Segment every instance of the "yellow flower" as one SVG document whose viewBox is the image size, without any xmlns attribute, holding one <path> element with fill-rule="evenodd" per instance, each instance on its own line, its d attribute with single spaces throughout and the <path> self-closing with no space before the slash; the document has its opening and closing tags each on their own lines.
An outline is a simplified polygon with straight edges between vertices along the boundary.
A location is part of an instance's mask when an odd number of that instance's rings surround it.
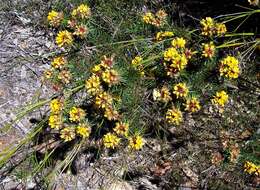
<svg viewBox="0 0 260 190">
<path fill-rule="evenodd" d="M 260 167 L 259 165 L 255 165 L 254 163 L 247 161 L 246 161 L 244 165 L 244 171 L 250 174 L 250 175 L 253 174 L 257 176 L 260 176 Z"/>
<path fill-rule="evenodd" d="M 62 125 L 62 120 L 61 115 L 53 114 L 49 116 L 49 120 L 48 125 L 49 123 L 50 128 L 55 129 L 60 129 Z"/>
<path fill-rule="evenodd" d="M 120 142 L 120 138 L 115 135 L 111 133 L 106 133 L 108 134 L 104 135 L 103 139 L 103 143 L 106 148 L 110 148 L 114 149 L 118 146 Z"/>
<path fill-rule="evenodd" d="M 220 63 L 220 69 L 219 67 L 220 76 L 223 76 L 229 78 L 238 78 L 240 71 L 239 67 L 239 63 L 237 59 L 236 58 L 231 56 L 227 56 L 227 57 L 223 59 Z"/>
<path fill-rule="evenodd" d="M 60 47 L 64 47 L 72 45 L 73 41 L 73 39 L 72 35 L 69 31 L 65 30 L 64 31 L 60 31 L 57 35 L 56 40 L 57 45 Z"/>
<path fill-rule="evenodd" d="M 153 97 L 154 101 L 160 101 L 166 103 L 170 101 L 171 99 L 170 92 L 167 86 L 163 86 L 162 89 L 158 90 L 159 89 L 154 89 L 153 92 Z"/>
<path fill-rule="evenodd" d="M 184 53 L 182 54 L 178 53 L 177 49 L 173 47 L 169 48 L 168 48 L 163 54 L 165 62 L 164 63 L 165 69 L 166 67 L 167 75 L 168 75 L 172 77 L 173 76 L 177 73 L 185 68 L 188 62 L 186 55 Z"/>
<path fill-rule="evenodd" d="M 146 24 L 150 24 L 154 21 L 155 17 L 154 19 L 154 14 L 150 13 L 152 12 L 148 12 L 143 16 L 143 20 Z"/>
<path fill-rule="evenodd" d="M 70 117 L 69 116 L 70 121 L 78 122 L 84 119 L 86 115 L 85 111 L 83 109 L 75 107 L 72 107 L 69 113 Z"/>
<path fill-rule="evenodd" d="M 136 136 L 129 137 L 129 148 L 136 150 L 140 150 L 143 146 L 144 145 L 144 141 L 142 137 L 138 135 L 134 135 Z"/>
<path fill-rule="evenodd" d="M 195 97 L 192 98 L 187 100 L 186 102 L 186 106 L 185 110 L 191 112 L 196 112 L 200 110 L 201 108 L 199 101 L 198 102 L 197 98 L 193 98 Z"/>
<path fill-rule="evenodd" d="M 202 56 L 206 57 L 207 58 L 212 58 L 215 54 L 215 44 L 214 46 L 213 42 L 209 42 L 211 43 L 203 44 L 201 45 L 203 45 L 203 49 Z"/>
<path fill-rule="evenodd" d="M 135 68 L 140 65 L 140 63 L 143 61 L 142 57 L 138 56 L 136 56 L 131 62 L 131 63 Z"/>
<path fill-rule="evenodd" d="M 100 83 L 100 78 L 98 76 L 94 75 L 92 75 L 88 80 L 87 79 L 85 83 L 85 87 L 87 91 L 87 92 L 90 96 L 94 96 L 101 92 L 102 90 L 101 81 Z"/>
<path fill-rule="evenodd" d="M 44 71 L 44 76 L 46 79 L 50 79 L 53 75 L 53 71 L 50 69 L 48 69 Z"/>
<path fill-rule="evenodd" d="M 99 76 L 101 73 L 103 68 L 102 64 L 98 64 L 94 66 L 91 70 L 93 73 Z"/>
<path fill-rule="evenodd" d="M 189 90 L 186 85 L 185 83 L 179 83 L 175 85 L 174 85 L 173 89 L 173 93 L 175 94 L 177 98 L 187 97 Z"/>
<path fill-rule="evenodd" d="M 168 48 L 165 52 L 164 50 L 163 56 L 164 54 L 164 59 L 165 61 L 169 61 L 174 60 L 177 56 L 178 58 L 179 54 L 176 48 L 172 47 L 170 48 Z"/>
<path fill-rule="evenodd" d="M 182 119 L 182 114 L 180 110 L 173 107 L 173 108 L 167 110 L 166 115 L 166 119 L 168 123 L 173 124 L 179 125 L 182 121 L 183 117 Z"/>
<path fill-rule="evenodd" d="M 82 138 L 86 138 L 89 137 L 91 130 L 89 126 L 90 125 L 88 125 L 84 123 L 80 123 L 76 128 L 76 133 L 82 137 Z"/>
<path fill-rule="evenodd" d="M 63 103 L 58 99 L 53 99 L 50 103 L 51 113 L 58 114 L 61 112 L 63 105 Z"/>
<path fill-rule="evenodd" d="M 185 48 L 186 42 L 187 41 L 183 38 L 177 38 L 173 39 L 171 43 L 174 48 Z"/>
<path fill-rule="evenodd" d="M 60 79 L 63 83 L 67 84 L 70 83 L 71 79 L 71 75 L 70 71 L 66 70 L 61 70 L 63 71 L 60 71 L 58 75 L 58 79 Z"/>
<path fill-rule="evenodd" d="M 118 111 L 112 108 L 114 107 L 110 106 L 107 106 L 106 108 L 105 106 L 104 117 L 107 118 L 109 121 L 114 120 L 118 120 L 120 116 L 119 115 Z"/>
<path fill-rule="evenodd" d="M 210 17 L 206 17 L 206 18 L 201 20 L 200 23 L 202 27 L 201 29 L 202 31 L 202 35 L 208 36 L 212 36 L 214 34 L 215 30 L 215 24 L 214 20 Z"/>
<path fill-rule="evenodd" d="M 83 25 L 79 25 L 81 26 L 77 26 L 75 32 L 73 34 L 77 36 L 82 39 L 85 38 L 86 35 L 88 31 L 87 27 Z"/>
<path fill-rule="evenodd" d="M 67 62 L 66 58 L 62 56 L 57 56 L 59 57 L 55 57 L 51 63 L 52 67 L 54 67 L 56 69 L 62 69 L 66 62 Z"/>
<path fill-rule="evenodd" d="M 117 121 L 115 128 L 113 129 L 117 135 L 129 136 L 128 135 L 129 125 L 128 123 L 118 122 Z"/>
<path fill-rule="evenodd" d="M 158 32 L 156 35 L 156 39 L 155 37 L 156 41 L 160 41 L 167 37 L 171 37 L 174 36 L 174 33 L 170 31 L 167 31 L 163 32 Z"/>
<path fill-rule="evenodd" d="M 119 81 L 119 75 L 117 71 L 113 69 L 109 69 L 105 70 L 102 74 L 102 78 L 104 82 L 105 82 L 110 86 L 118 83 Z"/>
<path fill-rule="evenodd" d="M 78 8 L 73 9 L 72 13 L 71 14 L 73 17 L 77 17 L 83 19 L 90 17 L 91 13 L 91 11 L 88 5 L 82 4 L 77 7 Z"/>
<path fill-rule="evenodd" d="M 226 25 L 223 23 L 216 23 L 216 25 L 215 26 L 217 35 L 220 36 L 224 35 L 227 31 Z"/>
<path fill-rule="evenodd" d="M 213 101 L 211 102 L 217 106 L 219 106 L 224 107 L 224 106 L 228 101 L 228 94 L 224 91 L 223 90 L 221 91 L 216 93 L 216 94 L 211 101 Z"/>
<path fill-rule="evenodd" d="M 54 27 L 58 27 L 63 19 L 63 13 L 61 12 L 57 12 L 53 10 L 52 11 L 48 13 L 47 19 L 50 25 Z"/>
<path fill-rule="evenodd" d="M 95 104 L 100 108 L 106 108 L 111 106 L 112 105 L 113 99 L 110 94 L 109 94 L 106 92 L 102 92 L 96 96 L 95 100 Z"/>
<path fill-rule="evenodd" d="M 74 139 L 75 139 L 76 135 L 75 134 L 75 128 L 71 127 L 66 127 L 60 131 L 60 138 L 64 140 L 66 142 L 68 142 Z"/>
</svg>

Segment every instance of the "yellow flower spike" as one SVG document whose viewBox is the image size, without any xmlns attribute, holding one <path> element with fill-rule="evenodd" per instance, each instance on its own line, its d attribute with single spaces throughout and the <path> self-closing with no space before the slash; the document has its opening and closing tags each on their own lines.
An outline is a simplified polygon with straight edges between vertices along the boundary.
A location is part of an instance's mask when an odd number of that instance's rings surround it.
<svg viewBox="0 0 260 190">
<path fill-rule="evenodd" d="M 171 43 L 174 48 L 185 48 L 186 42 L 187 41 L 183 38 L 178 38 L 180 37 L 173 39 Z"/>
<path fill-rule="evenodd" d="M 122 135 L 126 137 L 128 136 L 129 125 L 128 123 L 118 122 L 117 121 L 115 128 L 113 129 L 116 134 L 118 135 Z"/>
<path fill-rule="evenodd" d="M 50 128 L 55 129 L 60 129 L 62 126 L 62 119 L 61 115 L 55 114 L 53 114 L 49 116 L 49 120 L 48 123 L 50 127 Z"/>
<path fill-rule="evenodd" d="M 89 125 L 84 123 L 80 123 L 76 128 L 76 133 L 82 137 L 83 138 L 88 138 L 91 132 L 91 129 Z"/>
<path fill-rule="evenodd" d="M 75 139 L 76 135 L 75 132 L 75 128 L 73 127 L 66 127 L 60 131 L 60 138 L 64 140 L 66 142 L 73 141 L 71 140 Z"/>
<path fill-rule="evenodd" d="M 147 12 L 143 17 L 143 20 L 146 24 L 150 24 L 154 21 L 155 17 L 154 19 L 155 15 L 150 12 Z"/>
<path fill-rule="evenodd" d="M 166 119 L 168 123 L 178 125 L 182 122 L 183 119 L 182 114 L 180 110 L 174 107 L 172 108 L 167 110 L 166 115 Z"/>
<path fill-rule="evenodd" d="M 108 69 L 106 70 L 102 73 L 102 77 L 103 81 L 109 85 L 110 86 L 115 85 L 113 84 L 118 84 L 119 82 L 119 75 L 117 71 L 113 69 Z"/>
<path fill-rule="evenodd" d="M 201 109 L 200 102 L 196 99 L 198 98 L 193 97 L 192 98 L 187 100 L 185 106 L 186 106 L 185 110 L 194 113 L 192 112 L 196 112 L 200 110 Z"/>
<path fill-rule="evenodd" d="M 173 86 L 173 94 L 175 94 L 177 98 L 183 98 L 187 97 L 187 96 L 189 92 L 189 90 L 185 83 L 179 83 Z"/>
<path fill-rule="evenodd" d="M 221 91 L 216 93 L 216 94 L 211 101 L 211 102 L 217 106 L 224 107 L 224 106 L 228 101 L 228 94 L 224 91 L 223 90 Z"/>
<path fill-rule="evenodd" d="M 223 59 L 220 63 L 219 72 L 220 72 L 220 76 L 222 76 L 232 79 L 238 78 L 240 71 L 239 66 L 239 62 L 235 57 L 231 56 L 227 56 L 227 57 Z"/>
<path fill-rule="evenodd" d="M 73 38 L 72 33 L 66 30 L 62 31 L 61 31 L 57 34 L 56 41 L 57 45 L 60 47 L 64 47 L 71 46 L 73 42 Z"/>
<path fill-rule="evenodd" d="M 50 25 L 54 27 L 56 27 L 60 26 L 60 24 L 64 17 L 62 12 L 58 12 L 53 10 L 52 11 L 48 13 L 47 19 Z"/>
<path fill-rule="evenodd" d="M 98 76 L 94 75 L 92 75 L 88 80 L 87 79 L 85 83 L 85 87 L 87 91 L 87 92 L 90 96 L 94 96 L 102 92 L 102 88 L 101 84 L 100 79 Z"/>
<path fill-rule="evenodd" d="M 213 58 L 213 57 L 215 54 L 215 44 L 214 46 L 213 42 L 209 42 L 211 43 L 203 44 L 201 45 L 203 45 L 203 49 L 202 56 L 208 58 Z"/>
<path fill-rule="evenodd" d="M 110 133 L 106 133 L 108 134 L 104 135 L 103 139 L 103 143 L 106 148 L 110 148 L 115 149 L 117 146 L 118 148 L 118 146 L 120 142 L 120 138 L 116 136 L 117 135 Z"/>
<path fill-rule="evenodd" d="M 101 93 L 97 95 L 95 99 L 95 103 L 99 108 L 103 108 L 104 109 L 111 106 L 113 101 L 113 99 L 111 95 L 106 92 L 101 92 Z"/>
<path fill-rule="evenodd" d="M 63 107 L 63 102 L 62 104 L 61 100 L 57 99 L 53 99 L 50 103 L 50 105 L 51 113 L 58 114 L 60 113 Z"/>
<path fill-rule="evenodd" d="M 144 139 L 139 135 L 135 135 L 131 137 L 129 137 L 128 141 L 129 139 L 129 143 L 128 147 L 134 150 L 139 150 L 143 147 L 144 143 Z"/>
<path fill-rule="evenodd" d="M 51 63 L 52 67 L 56 69 L 62 69 L 67 62 L 66 58 L 62 56 L 60 56 L 53 58 L 53 61 Z"/>
<path fill-rule="evenodd" d="M 69 120 L 74 122 L 78 122 L 84 119 L 86 115 L 85 111 L 83 109 L 75 107 L 72 107 L 70 111 L 69 112 Z"/>
<path fill-rule="evenodd" d="M 91 16 L 91 11 L 89 6 L 85 4 L 82 4 L 77 7 L 78 8 L 73 9 L 72 14 L 71 12 L 72 17 L 76 17 L 81 19 L 85 19 Z"/>
<path fill-rule="evenodd" d="M 65 84 L 69 84 L 71 80 L 71 75 L 70 71 L 66 70 L 61 70 L 63 71 L 60 71 L 58 75 L 58 79 L 59 79 Z"/>
<path fill-rule="evenodd" d="M 174 36 L 174 33 L 170 31 L 167 31 L 163 32 L 159 32 L 157 33 L 155 39 L 157 40 L 155 41 L 160 41 L 164 39 L 165 38 Z"/>
</svg>

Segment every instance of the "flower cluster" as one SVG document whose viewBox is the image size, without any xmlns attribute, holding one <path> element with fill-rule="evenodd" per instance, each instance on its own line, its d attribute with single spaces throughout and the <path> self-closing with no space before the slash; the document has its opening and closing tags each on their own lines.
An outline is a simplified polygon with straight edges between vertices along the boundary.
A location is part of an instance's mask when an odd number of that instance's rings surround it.
<svg viewBox="0 0 260 190">
<path fill-rule="evenodd" d="M 62 12 L 58 12 L 53 10 L 52 11 L 48 13 L 47 19 L 50 25 L 54 27 L 59 27 L 61 23 L 64 18 L 64 16 Z"/>
<path fill-rule="evenodd" d="M 220 76 L 223 76 L 229 78 L 238 78 L 240 71 L 239 67 L 239 63 L 237 59 L 235 57 L 231 56 L 227 56 L 227 57 L 223 59 L 220 63 L 219 72 L 220 72 Z"/>
<path fill-rule="evenodd" d="M 189 90 L 187 87 L 185 83 L 179 83 L 175 85 L 174 84 L 173 90 L 173 94 L 175 94 L 177 98 L 186 98 L 188 94 Z"/>
<path fill-rule="evenodd" d="M 67 47 L 72 45 L 73 41 L 73 37 L 72 33 L 67 30 L 63 30 L 63 31 L 58 32 L 56 39 L 56 42 L 59 47 Z"/>
<path fill-rule="evenodd" d="M 178 109 L 174 107 L 171 107 L 173 108 L 167 110 L 166 115 L 166 119 L 168 123 L 178 125 L 182 122 L 183 119 L 182 112 Z"/>
<path fill-rule="evenodd" d="M 191 99 L 187 99 L 185 106 L 186 106 L 185 110 L 189 112 L 196 112 L 200 110 L 201 108 L 199 101 L 198 102 L 197 98 L 193 97 Z"/>
<path fill-rule="evenodd" d="M 122 135 L 127 137 L 128 136 L 129 128 L 129 124 L 127 123 L 121 122 L 117 122 L 115 128 L 113 129 L 117 135 Z"/>
<path fill-rule="evenodd" d="M 227 31 L 226 27 L 224 23 L 217 23 L 210 17 L 206 17 L 206 18 L 201 20 L 200 22 L 201 26 L 202 35 L 209 36 L 214 36 L 212 35 L 220 36 L 224 35 Z"/>
<path fill-rule="evenodd" d="M 163 54 L 164 58 L 164 65 L 167 72 L 167 75 L 172 77 L 185 68 L 188 62 L 188 60 L 184 51 L 183 52 L 183 48 L 181 49 L 176 49 L 175 47 L 171 47 L 166 50 L 165 50 Z M 182 47 L 186 44 L 181 40 L 175 40 L 171 43 L 174 44 L 175 46 Z"/>
<path fill-rule="evenodd" d="M 203 49 L 202 56 L 206 58 L 213 58 L 215 54 L 215 49 L 216 49 L 214 44 L 212 43 L 214 42 L 209 42 L 211 43 L 201 44 L 203 45 Z"/>
<path fill-rule="evenodd" d="M 216 94 L 211 101 L 212 101 L 213 104 L 217 106 L 224 107 L 225 105 L 228 101 L 228 94 L 224 91 L 223 90 L 221 91 L 216 93 Z"/>
<path fill-rule="evenodd" d="M 76 18 L 85 19 L 91 16 L 91 11 L 89 6 L 85 4 L 82 4 L 77 7 L 78 8 L 73 9 L 72 14 L 71 12 L 72 17 Z"/>
<path fill-rule="evenodd" d="M 160 89 L 154 89 L 153 92 L 153 97 L 154 101 L 160 101 L 166 103 L 172 100 L 171 96 L 170 91 L 167 86 L 164 86 Z"/>
<path fill-rule="evenodd" d="M 160 41 L 164 39 L 165 38 L 169 37 L 173 37 L 174 35 L 174 33 L 170 31 L 166 31 L 162 32 L 159 32 L 157 33 L 155 39 L 157 40 L 155 41 Z"/>
<path fill-rule="evenodd" d="M 86 114 L 84 110 L 80 108 L 74 107 L 73 106 L 69 112 L 69 120 L 73 122 L 79 122 L 85 118 Z"/>
<path fill-rule="evenodd" d="M 106 148 L 110 148 L 114 149 L 118 146 L 120 142 L 120 138 L 116 136 L 117 135 L 110 133 L 106 133 L 108 134 L 104 135 L 103 139 L 103 143 Z"/>
<path fill-rule="evenodd" d="M 143 20 L 146 24 L 150 24 L 155 26 L 158 27 L 159 27 L 165 24 L 167 15 L 165 11 L 164 10 L 160 10 L 158 11 L 154 14 L 150 12 L 148 12 L 144 15 L 143 16 Z"/>
<path fill-rule="evenodd" d="M 144 143 L 144 139 L 139 135 L 135 135 L 129 138 L 129 148 L 133 149 L 134 150 L 139 150 L 143 147 Z"/>
<path fill-rule="evenodd" d="M 244 171 L 251 175 L 252 174 L 257 175 L 255 176 L 260 176 L 260 167 L 259 165 L 255 165 L 255 164 L 249 161 L 246 161 L 244 165 Z"/>
<path fill-rule="evenodd" d="M 75 40 L 73 36 L 77 38 L 84 39 L 88 31 L 87 27 L 85 26 L 85 22 L 84 24 L 78 23 L 78 19 L 84 19 L 88 18 L 91 14 L 91 11 L 88 5 L 84 4 L 80 4 L 77 8 L 73 9 L 71 14 L 72 18 L 67 22 L 68 24 L 66 28 L 58 32 L 57 36 L 56 37 L 56 44 L 60 47 L 71 47 L 73 43 L 74 39 Z M 63 13 L 61 12 L 57 12 L 53 10 L 48 13 L 48 15 L 47 19 L 50 25 L 55 27 L 59 27 L 64 19 Z"/>
</svg>

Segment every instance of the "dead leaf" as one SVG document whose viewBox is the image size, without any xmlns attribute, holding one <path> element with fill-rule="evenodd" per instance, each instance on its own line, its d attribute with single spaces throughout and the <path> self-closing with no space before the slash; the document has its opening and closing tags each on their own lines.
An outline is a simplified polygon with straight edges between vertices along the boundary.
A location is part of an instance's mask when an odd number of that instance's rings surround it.
<svg viewBox="0 0 260 190">
<path fill-rule="evenodd" d="M 158 176 L 162 176 L 164 175 L 172 169 L 172 162 L 168 161 L 163 162 L 165 163 L 160 164 L 156 164 L 155 168 L 152 169 L 152 170 L 154 174 L 154 175 Z"/>
<path fill-rule="evenodd" d="M 212 159 L 211 160 L 212 164 L 217 165 L 219 165 L 224 159 L 220 152 L 214 152 L 212 155 Z"/>
</svg>

